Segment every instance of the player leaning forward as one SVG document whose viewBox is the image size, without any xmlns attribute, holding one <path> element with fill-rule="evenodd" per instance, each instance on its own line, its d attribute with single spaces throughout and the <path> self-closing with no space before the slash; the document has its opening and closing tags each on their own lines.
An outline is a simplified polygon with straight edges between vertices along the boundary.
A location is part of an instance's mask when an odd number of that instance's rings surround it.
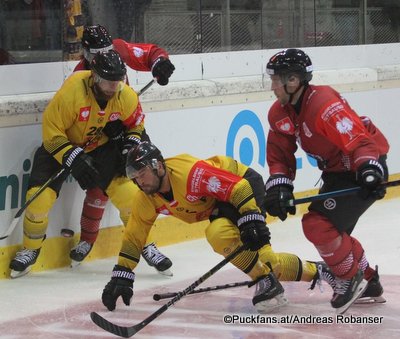
<svg viewBox="0 0 400 339">
<path fill-rule="evenodd" d="M 136 92 L 124 83 L 126 72 L 126 66 L 116 51 L 112 50 L 97 53 L 91 64 L 91 71 L 82 71 L 72 74 L 57 92 L 44 111 L 42 127 L 43 135 L 43 143 L 35 153 L 27 195 L 27 200 L 54 174 L 58 172 L 64 167 L 66 176 L 70 171 L 83 190 L 99 187 L 106 193 L 120 213 L 121 220 L 126 223 L 130 214 L 135 186 L 124 174 L 125 160 L 121 153 L 121 146 L 106 136 L 106 130 L 113 132 L 112 123 L 121 121 L 125 127 L 124 144 L 140 142 L 144 127 L 144 116 Z M 55 202 L 66 177 L 62 176 L 55 180 L 30 204 L 25 213 L 23 227 L 23 248 L 10 263 L 11 277 L 17 277 L 26 273 L 38 258 L 48 225 L 48 213 Z"/>
<path fill-rule="evenodd" d="M 287 200 L 293 199 L 293 183 L 296 172 L 296 163 L 295 154 L 298 143 L 301 148 L 316 160 L 322 173 L 323 184 L 320 193 L 361 186 L 361 194 L 344 196 L 311 203 L 309 210 L 302 218 L 303 231 L 308 240 L 313 243 L 321 256 L 336 277 L 332 306 L 337 309 L 346 308 L 359 296 L 383 302 L 383 291 L 377 271 L 370 267 L 362 246 L 352 234 L 354 228 L 360 217 L 375 201 L 384 197 L 386 191 L 379 185 L 389 177 L 385 158 L 389 148 L 388 141 L 367 117 L 359 117 L 340 94 L 328 86 L 317 86 L 308 84 L 312 77 L 312 64 L 308 55 L 299 49 L 286 49 L 272 56 L 267 65 L 267 71 L 271 79 L 271 88 L 278 99 L 271 107 L 268 114 L 270 129 L 268 136 L 267 159 L 271 175 L 266 184 L 266 208 L 268 213 L 285 220 L 288 212 L 294 214 L 295 207 L 287 208 Z M 367 281 L 367 288 L 363 293 Z"/>
<path fill-rule="evenodd" d="M 253 302 L 258 311 L 263 313 L 287 303 L 283 288 L 277 279 L 289 281 L 315 281 L 331 277 L 325 266 L 307 261 L 303 262 L 295 255 L 287 253 L 275 253 L 270 246 L 270 233 L 265 221 L 265 211 L 263 207 L 264 192 L 262 176 L 252 169 L 226 156 L 216 156 L 205 160 L 201 160 L 186 154 L 176 156 L 164 160 L 158 148 L 148 142 L 143 142 L 129 151 L 126 166 L 126 174 L 140 187 L 134 193 L 132 213 L 127 225 L 117 265 L 113 269 L 111 281 L 105 287 L 102 296 L 103 303 L 110 311 L 115 309 L 117 299 L 121 296 L 124 303 L 128 305 L 133 295 L 134 270 L 139 262 L 141 252 L 149 232 L 159 214 L 172 215 L 185 222 L 192 223 L 209 219 L 210 223 L 206 229 L 206 238 L 216 253 L 227 256 L 244 243 L 250 247 L 234 258 L 231 263 L 250 276 L 256 286 Z M 323 273 L 319 274 L 317 268 Z"/>
</svg>

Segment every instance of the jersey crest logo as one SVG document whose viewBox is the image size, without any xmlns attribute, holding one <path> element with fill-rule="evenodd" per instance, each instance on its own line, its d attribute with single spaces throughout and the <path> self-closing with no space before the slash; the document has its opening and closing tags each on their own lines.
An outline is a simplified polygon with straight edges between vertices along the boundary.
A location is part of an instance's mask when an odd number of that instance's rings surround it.
<svg viewBox="0 0 400 339">
<path fill-rule="evenodd" d="M 295 132 L 295 127 L 293 123 L 290 119 L 289 117 L 285 117 L 284 119 L 280 120 L 275 123 L 277 128 L 282 132 L 288 134 L 293 135 Z"/>
<path fill-rule="evenodd" d="M 133 47 L 133 52 L 135 56 L 135 57 L 140 58 L 144 55 L 144 53 L 143 49 L 142 49 L 138 47 Z"/>
<path fill-rule="evenodd" d="M 209 178 L 208 181 L 205 181 L 206 185 L 208 191 L 214 193 L 222 192 L 225 193 L 226 191 L 226 187 L 225 189 L 221 188 L 221 183 L 219 179 L 217 177 L 213 176 Z"/>
<path fill-rule="evenodd" d="M 104 116 L 105 115 L 105 111 L 101 110 L 98 112 L 99 117 L 100 116 Z"/>
<path fill-rule="evenodd" d="M 347 134 L 351 141 L 354 137 L 355 136 L 351 133 L 353 129 L 353 123 L 349 118 L 345 117 L 344 118 L 336 122 L 336 128 L 339 132 L 341 134 Z"/>
<path fill-rule="evenodd" d="M 80 111 L 78 120 L 81 121 L 88 121 L 89 119 L 91 107 L 89 106 L 85 107 L 80 108 Z"/>
<path fill-rule="evenodd" d="M 119 112 L 114 112 L 110 114 L 109 121 L 115 121 L 119 119 L 121 115 L 121 113 Z"/>
</svg>

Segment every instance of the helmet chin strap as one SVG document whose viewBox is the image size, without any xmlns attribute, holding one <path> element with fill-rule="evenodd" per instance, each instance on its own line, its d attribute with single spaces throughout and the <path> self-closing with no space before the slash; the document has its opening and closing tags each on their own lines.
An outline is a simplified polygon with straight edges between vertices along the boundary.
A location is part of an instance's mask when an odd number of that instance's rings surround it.
<svg viewBox="0 0 400 339">
<path fill-rule="evenodd" d="M 286 94 L 289 95 L 289 103 L 292 103 L 293 98 L 296 93 L 303 87 L 304 87 L 304 83 L 302 81 L 300 84 L 293 93 L 289 93 L 287 90 L 287 86 L 285 83 L 284 88 Z"/>
</svg>

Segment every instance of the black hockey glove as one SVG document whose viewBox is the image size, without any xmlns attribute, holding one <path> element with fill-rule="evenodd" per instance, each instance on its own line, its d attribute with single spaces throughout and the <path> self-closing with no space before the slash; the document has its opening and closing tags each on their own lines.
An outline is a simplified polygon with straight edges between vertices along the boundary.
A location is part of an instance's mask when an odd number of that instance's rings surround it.
<svg viewBox="0 0 400 339">
<path fill-rule="evenodd" d="M 157 83 L 162 86 L 168 85 L 169 79 L 175 69 L 174 65 L 171 62 L 168 58 L 163 57 L 159 57 L 153 64 L 151 69 L 153 77 L 157 78 Z"/>
<path fill-rule="evenodd" d="M 111 280 L 107 284 L 104 289 L 102 295 L 102 301 L 109 311 L 113 311 L 116 307 L 116 303 L 117 299 L 121 296 L 123 301 L 125 305 L 129 306 L 133 295 L 133 285 L 135 278 L 135 273 L 129 269 L 123 266 L 119 265 L 115 265 L 113 269 L 112 276 Z"/>
<path fill-rule="evenodd" d="M 126 128 L 122 121 L 118 119 L 117 120 L 108 122 L 101 131 L 111 140 L 118 143 L 122 141 L 124 137 Z"/>
<path fill-rule="evenodd" d="M 89 155 L 85 153 L 83 149 L 79 147 L 73 147 L 64 154 L 63 159 L 63 166 L 67 169 L 71 171 L 72 175 L 78 182 L 81 188 L 84 190 L 92 188 L 97 187 L 100 179 L 100 175 L 95 166 L 95 162 L 93 158 Z"/>
<path fill-rule="evenodd" d="M 360 165 L 357 171 L 357 182 L 361 187 L 360 196 L 365 199 L 372 197 L 376 199 L 381 199 L 385 196 L 386 192 L 386 187 L 380 186 L 384 180 L 384 170 L 381 164 L 376 160 L 370 160 Z"/>
<path fill-rule="evenodd" d="M 251 251 L 256 251 L 263 247 L 264 245 L 269 244 L 270 238 L 270 233 L 265 221 L 265 217 L 261 214 L 257 212 L 248 212 L 239 218 L 237 223 L 240 233 L 241 240 Z"/>
<path fill-rule="evenodd" d="M 118 170 L 118 174 L 116 175 L 125 176 L 126 174 L 126 165 L 127 155 L 130 149 L 138 145 L 141 141 L 141 140 L 135 137 L 131 136 L 124 139 L 123 140 L 120 144 L 121 160 Z"/>
<path fill-rule="evenodd" d="M 292 181 L 288 178 L 282 175 L 272 175 L 267 181 L 265 185 L 265 190 L 266 194 L 265 199 L 265 206 L 267 213 L 273 216 L 278 216 L 283 222 L 287 217 L 288 212 L 293 215 L 296 213 L 296 206 L 287 206 L 289 200 L 294 199 L 293 192 L 293 186 Z"/>
</svg>

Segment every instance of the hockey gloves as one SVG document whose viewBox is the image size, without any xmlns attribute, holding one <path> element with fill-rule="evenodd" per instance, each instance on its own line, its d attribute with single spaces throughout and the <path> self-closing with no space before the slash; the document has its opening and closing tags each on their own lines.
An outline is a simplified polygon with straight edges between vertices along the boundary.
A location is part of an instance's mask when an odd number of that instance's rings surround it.
<svg viewBox="0 0 400 339">
<path fill-rule="evenodd" d="M 111 140 L 118 143 L 123 141 L 122 140 L 124 139 L 126 127 L 125 126 L 121 120 L 117 119 L 118 120 L 108 122 L 101 131 Z"/>
<path fill-rule="evenodd" d="M 238 219 L 237 225 L 239 229 L 241 241 L 252 251 L 256 251 L 263 247 L 264 245 L 269 244 L 270 238 L 270 233 L 268 228 L 265 222 L 265 217 L 261 214 L 257 212 L 250 212 L 245 214 Z"/>
<path fill-rule="evenodd" d="M 157 78 L 157 83 L 162 86 L 168 85 L 169 79 L 175 69 L 174 65 L 171 62 L 168 58 L 162 57 L 158 57 L 155 61 L 151 69 L 153 77 Z"/>
<path fill-rule="evenodd" d="M 360 165 L 357 171 L 357 181 L 361 188 L 360 196 L 365 199 L 372 197 L 376 199 L 381 199 L 385 196 L 386 192 L 385 187 L 379 185 L 384 181 L 384 170 L 381 164 L 376 160 L 370 160 Z"/>
<path fill-rule="evenodd" d="M 288 201 L 294 199 L 293 192 L 293 186 L 292 181 L 288 178 L 284 176 L 280 175 L 272 175 L 268 180 L 265 185 L 265 190 L 266 194 L 265 201 L 265 206 L 267 213 L 272 216 L 276 216 L 283 221 L 287 218 L 288 213 L 292 215 L 296 214 L 296 210 L 295 206 L 288 206 Z"/>
<path fill-rule="evenodd" d="M 99 173 L 95 167 L 95 162 L 93 158 L 89 155 L 85 153 L 83 149 L 79 147 L 73 147 L 64 154 L 63 159 L 63 166 L 67 169 L 71 171 L 72 175 L 78 182 L 80 186 L 83 190 L 89 189 L 97 187 L 100 177 Z"/>
<path fill-rule="evenodd" d="M 135 273 L 129 269 L 123 266 L 115 265 L 112 273 L 112 277 L 105 287 L 102 294 L 102 301 L 109 311 L 113 311 L 116 307 L 116 303 L 117 299 L 121 296 L 123 301 L 125 305 L 129 306 L 133 295 L 133 285 L 135 277 Z"/>
</svg>

